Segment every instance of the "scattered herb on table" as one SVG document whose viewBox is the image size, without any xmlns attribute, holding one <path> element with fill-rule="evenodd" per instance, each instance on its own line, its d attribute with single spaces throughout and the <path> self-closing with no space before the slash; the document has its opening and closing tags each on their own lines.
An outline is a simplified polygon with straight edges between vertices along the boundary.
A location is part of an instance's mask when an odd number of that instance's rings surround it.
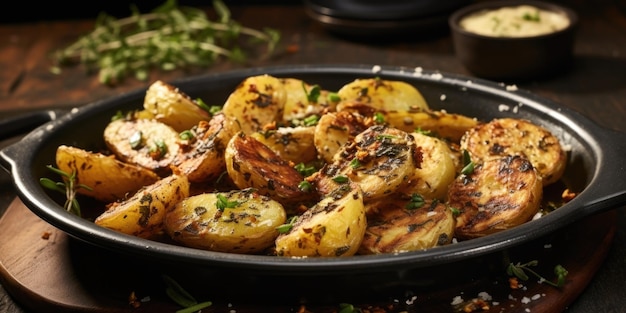
<svg viewBox="0 0 626 313">
<path fill-rule="evenodd" d="M 101 83 L 109 85 L 115 85 L 131 75 L 140 80 L 147 80 L 150 69 L 157 68 L 164 70 L 184 69 L 194 67 L 206 67 L 212 64 L 222 56 L 238 63 L 247 60 L 244 50 L 258 44 L 266 45 L 267 52 L 261 55 L 270 55 L 280 39 L 279 31 L 268 28 L 259 30 L 244 26 L 232 19 L 228 7 L 220 0 L 213 0 L 213 6 L 219 18 L 213 22 L 202 9 L 178 5 L 177 0 L 166 0 L 166 2 L 149 13 L 140 13 L 135 6 L 131 7 L 133 14 L 129 17 L 118 19 L 102 12 L 96 20 L 95 29 L 64 49 L 56 50 L 52 57 L 56 64 L 52 69 L 52 73 L 61 73 L 61 66 L 76 64 L 83 64 L 89 73 L 97 72 Z"/>
<path fill-rule="evenodd" d="M 40 184 L 45 188 L 65 194 L 66 198 L 64 205 L 66 211 L 76 214 L 77 216 L 81 216 L 81 211 L 80 206 L 76 198 L 77 190 L 81 188 L 88 190 L 92 190 L 91 187 L 76 182 L 76 172 L 71 173 L 71 174 L 54 167 L 48 164 L 47 168 L 63 178 L 63 182 L 56 182 L 48 178 L 40 178 Z"/>
<path fill-rule="evenodd" d="M 186 313 L 197 312 L 212 305 L 211 301 L 198 302 L 196 299 L 173 279 L 166 275 L 161 276 L 165 282 L 167 286 L 166 291 L 167 296 L 179 305 L 184 308 L 175 312 L 177 313 Z"/>
<path fill-rule="evenodd" d="M 565 282 L 565 278 L 569 272 L 561 265 L 556 265 L 554 269 L 554 273 L 557 277 L 557 281 L 555 282 L 546 279 L 538 273 L 530 268 L 530 267 L 539 265 L 537 260 L 533 260 L 522 264 L 518 262 L 517 264 L 509 263 L 509 266 L 507 268 L 507 274 L 511 276 L 516 276 L 516 277 L 525 281 L 529 279 L 527 273 L 533 275 L 539 279 L 541 283 L 546 283 L 552 286 L 557 287 L 562 287 Z"/>
</svg>

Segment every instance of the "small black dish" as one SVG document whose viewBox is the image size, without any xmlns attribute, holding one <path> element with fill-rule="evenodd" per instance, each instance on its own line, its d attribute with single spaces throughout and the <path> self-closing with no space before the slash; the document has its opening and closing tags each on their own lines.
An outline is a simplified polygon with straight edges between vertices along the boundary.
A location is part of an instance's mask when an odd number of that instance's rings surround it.
<svg viewBox="0 0 626 313">
<path fill-rule="evenodd" d="M 312 11 L 318 14 L 343 19 L 353 19 L 373 21 L 379 20 L 386 21 L 391 21 L 421 17 L 435 16 L 450 12 L 468 3 L 468 0 L 448 0 L 444 1 L 438 0 L 389 0 L 385 1 L 373 0 L 305 0 L 305 6 L 309 7 Z"/>
<path fill-rule="evenodd" d="M 460 61 L 470 72 L 479 77 L 493 80 L 514 81 L 519 81 L 543 78 L 561 73 L 567 70 L 573 60 L 573 51 L 578 20 L 577 14 L 571 9 L 552 3 L 527 0 L 514 0 L 510 1 L 493 1 L 477 3 L 460 9 L 452 14 L 449 19 L 449 25 L 456 54 Z M 515 6 L 530 5 L 545 10 L 563 14 L 568 18 L 570 23 L 566 28 L 546 34 L 526 37 L 498 37 L 479 34 L 465 30 L 460 26 L 460 22 L 464 17 L 477 12 Z"/>
</svg>

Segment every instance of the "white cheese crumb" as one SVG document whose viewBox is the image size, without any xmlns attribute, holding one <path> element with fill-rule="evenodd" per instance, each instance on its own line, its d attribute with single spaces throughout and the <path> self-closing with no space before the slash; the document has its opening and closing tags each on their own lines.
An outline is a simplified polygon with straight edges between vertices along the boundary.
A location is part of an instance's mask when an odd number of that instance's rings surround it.
<svg viewBox="0 0 626 313">
<path fill-rule="evenodd" d="M 415 67 L 414 72 L 414 73 L 419 74 L 421 74 L 423 72 L 423 68 L 421 67 Z"/>
<path fill-rule="evenodd" d="M 441 96 L 440 94 L 440 99 L 441 101 L 445 101 L 446 97 L 445 93 L 444 95 L 443 93 Z"/>
<path fill-rule="evenodd" d="M 541 295 L 540 294 L 536 294 L 532 296 L 531 299 L 534 300 L 539 300 L 537 299 L 541 298 Z"/>
<path fill-rule="evenodd" d="M 525 312 L 531 312 L 531 311 L 528 307 L 527 309 L 526 307 Z"/>
<path fill-rule="evenodd" d="M 564 144 L 566 145 L 562 145 L 562 148 L 566 151 L 570 151 L 572 150 L 572 146 L 568 144 Z"/>
<path fill-rule="evenodd" d="M 143 303 L 150 302 L 151 300 L 150 296 L 145 296 L 147 297 L 144 297 L 139 301 Z"/>
<path fill-rule="evenodd" d="M 480 292 L 477 296 L 483 300 L 488 301 L 492 300 L 492 296 L 489 293 L 485 292 Z"/>
<path fill-rule="evenodd" d="M 532 218 L 532 220 L 535 220 L 540 218 L 544 215 L 543 214 L 542 212 L 537 212 Z"/>
<path fill-rule="evenodd" d="M 430 210 L 427 214 L 427 217 L 430 217 L 435 215 L 438 213 L 431 211 Z"/>
<path fill-rule="evenodd" d="M 72 108 L 70 112 L 73 114 L 78 112 L 79 110 L 79 109 L 75 107 L 73 108 Z"/>
<path fill-rule="evenodd" d="M 406 304 L 408 305 L 412 305 L 415 301 L 416 299 L 417 301 L 417 296 L 412 296 L 411 298 L 406 300 Z"/>
<path fill-rule="evenodd" d="M 530 298 L 529 298 L 525 296 L 525 297 L 522 298 L 521 301 L 523 304 L 527 304 L 531 302 Z"/>
<path fill-rule="evenodd" d="M 544 248 L 548 249 L 552 248 L 552 244 L 546 244 L 545 243 Z"/>
<path fill-rule="evenodd" d="M 505 104 L 500 104 L 498 107 L 498 111 L 501 112 L 508 111 L 510 110 L 510 106 Z"/>
<path fill-rule="evenodd" d="M 372 72 L 374 73 L 378 73 L 382 70 L 381 66 L 377 65 L 374 65 L 372 68 Z"/>
<path fill-rule="evenodd" d="M 45 129 L 48 131 L 52 131 L 54 127 L 54 125 L 50 125 L 52 124 L 48 125 L 47 125 Z"/>
<path fill-rule="evenodd" d="M 513 112 L 514 113 L 518 113 L 519 106 L 518 108 L 518 106 L 514 106 L 513 109 L 512 113 Z"/>
<path fill-rule="evenodd" d="M 519 88 L 515 85 L 507 85 L 506 88 L 507 91 L 517 91 L 518 89 Z"/>
<path fill-rule="evenodd" d="M 451 304 L 452 305 L 458 305 L 464 302 L 463 298 L 460 296 L 455 296 L 452 301 Z"/>
<path fill-rule="evenodd" d="M 443 78 L 443 75 L 440 73 L 434 73 L 430 76 L 434 79 L 439 80 Z"/>
</svg>

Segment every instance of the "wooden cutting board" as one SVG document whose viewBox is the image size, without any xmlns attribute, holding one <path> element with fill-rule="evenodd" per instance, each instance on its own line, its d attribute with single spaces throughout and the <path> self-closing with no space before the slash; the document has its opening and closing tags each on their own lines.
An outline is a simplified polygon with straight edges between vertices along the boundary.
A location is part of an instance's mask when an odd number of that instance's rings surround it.
<svg viewBox="0 0 626 313">
<path fill-rule="evenodd" d="M 101 313 L 110 312 L 174 312 L 181 308 L 165 295 L 165 285 L 159 273 L 153 271 L 148 264 L 140 264 L 135 260 L 95 247 L 70 237 L 39 218 L 27 209 L 19 199 L 15 199 L 0 219 L 0 277 L 2 284 L 21 306 L 39 312 L 64 311 Z M 515 255 L 529 256 L 526 261 L 537 260 L 542 264 L 552 266 L 559 264 L 565 267 L 569 272 L 565 286 L 560 289 L 538 283 L 535 278 L 522 283 L 524 288 L 511 289 L 506 281 L 495 281 L 489 279 L 449 281 L 446 287 L 412 293 L 381 295 L 381 300 L 364 303 L 350 303 L 356 307 L 374 312 L 455 312 L 456 308 L 451 304 L 454 299 L 473 300 L 481 292 L 485 292 L 493 298 L 486 303 L 490 306 L 475 312 L 561 312 L 579 296 L 604 260 L 617 228 L 617 211 L 608 211 L 570 225 L 550 236 L 513 248 Z M 208 299 L 197 299 L 213 301 L 213 305 L 202 312 L 337 312 L 340 305 L 317 304 L 280 303 L 280 290 L 260 291 L 273 293 L 276 300 L 261 304 L 237 298 L 235 293 L 230 298 Z M 133 292 L 139 301 L 139 307 L 130 306 L 128 299 Z M 547 278 L 555 278 L 550 270 L 542 274 Z"/>
</svg>

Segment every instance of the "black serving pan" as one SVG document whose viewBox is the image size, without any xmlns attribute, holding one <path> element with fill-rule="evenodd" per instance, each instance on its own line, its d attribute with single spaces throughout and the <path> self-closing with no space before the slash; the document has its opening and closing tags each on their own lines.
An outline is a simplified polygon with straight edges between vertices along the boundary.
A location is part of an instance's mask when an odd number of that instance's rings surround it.
<svg viewBox="0 0 626 313">
<path fill-rule="evenodd" d="M 100 227 L 87 220 L 65 212 L 56 198 L 39 185 L 39 177 L 53 177 L 45 165 L 53 164 L 56 149 L 61 143 L 91 149 L 103 147 L 102 131 L 115 113 L 141 107 L 145 88 L 78 108 L 35 129 L 19 141 L 0 151 L 2 165 L 11 172 L 18 195 L 27 207 L 44 220 L 73 237 L 106 251 L 136 260 L 141 264 L 153 266 L 183 281 L 192 281 L 213 295 L 237 293 L 242 296 L 266 295 L 260 290 L 272 290 L 283 300 L 302 298 L 332 300 L 340 293 L 344 298 L 350 295 L 368 296 L 387 289 L 427 287 L 449 283 L 452 276 L 467 275 L 481 275 L 493 265 L 485 260 L 498 260 L 511 248 L 554 233 L 571 223 L 593 214 L 610 210 L 626 203 L 626 134 L 601 127 L 579 114 L 559 104 L 512 86 L 453 74 L 409 68 L 368 66 L 302 65 L 248 69 L 189 78 L 170 82 L 192 97 L 200 97 L 208 104 L 222 104 L 231 91 L 246 77 L 266 73 L 278 77 L 295 77 L 330 90 L 335 90 L 357 78 L 376 77 L 410 82 L 420 90 L 432 108 L 476 117 L 485 121 L 499 117 L 527 118 L 553 132 L 569 150 L 567 169 L 562 182 L 579 195 L 575 199 L 547 215 L 514 228 L 484 237 L 421 251 L 393 254 L 339 258 L 317 258 L 295 259 L 269 256 L 229 254 L 199 250 L 137 238 Z"/>
</svg>

